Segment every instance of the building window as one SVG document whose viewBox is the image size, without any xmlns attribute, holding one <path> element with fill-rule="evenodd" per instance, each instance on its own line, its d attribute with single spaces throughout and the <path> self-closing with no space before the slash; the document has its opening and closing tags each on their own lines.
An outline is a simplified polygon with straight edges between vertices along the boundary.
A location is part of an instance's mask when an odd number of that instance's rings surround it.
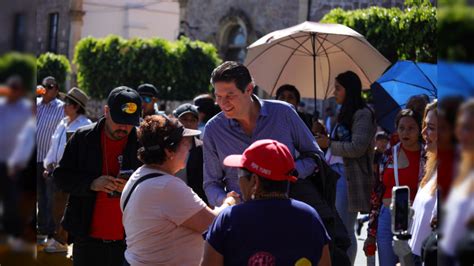
<svg viewBox="0 0 474 266">
<path fill-rule="evenodd" d="M 58 36 L 59 18 L 59 14 L 57 13 L 51 13 L 49 16 L 49 21 L 48 40 L 48 51 L 56 53 L 57 52 L 58 42 Z"/>
<path fill-rule="evenodd" d="M 239 24 L 235 24 L 228 28 L 226 48 L 225 59 L 226 60 L 236 61 L 242 63 L 244 62 L 246 54 L 247 38 L 247 33 L 244 27 Z"/>
<path fill-rule="evenodd" d="M 25 46 L 26 28 L 26 18 L 25 14 L 15 14 L 14 19 L 13 40 L 13 50 L 20 51 L 24 51 Z"/>
</svg>

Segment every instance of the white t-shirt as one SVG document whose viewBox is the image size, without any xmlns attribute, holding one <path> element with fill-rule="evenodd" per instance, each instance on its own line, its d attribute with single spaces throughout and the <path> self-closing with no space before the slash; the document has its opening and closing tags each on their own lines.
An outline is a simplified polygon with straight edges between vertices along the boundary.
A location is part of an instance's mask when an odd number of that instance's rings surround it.
<svg viewBox="0 0 474 266">
<path fill-rule="evenodd" d="M 435 213 L 436 205 L 436 191 L 433 193 L 431 193 L 433 185 L 435 185 L 437 172 L 431 178 L 425 185 L 424 187 L 419 189 L 414 200 L 412 208 L 414 209 L 414 215 L 410 229 L 410 233 L 412 234 L 412 238 L 409 240 L 409 244 L 412 250 L 412 253 L 416 255 L 421 256 L 421 251 L 422 245 L 424 241 L 430 234 L 432 230 L 431 227 L 431 221 Z"/>
<path fill-rule="evenodd" d="M 464 181 L 455 187 L 453 186 L 445 203 L 444 207 L 446 214 L 443 220 L 442 227 L 443 238 L 440 241 L 440 247 L 445 253 L 451 256 L 455 256 L 455 250 L 460 239 L 464 237 L 467 233 L 467 223 L 474 215 L 474 203 L 472 199 L 474 196 L 471 189 L 474 178 L 474 171 L 472 171 Z"/>
<path fill-rule="evenodd" d="M 134 183 L 142 176 L 152 173 L 160 173 L 164 175 L 144 181 L 137 186 L 131 196 L 123 213 L 123 224 L 125 229 L 127 249 L 125 253 L 125 258 L 132 266 L 151 265 L 198 265 L 202 255 L 204 242 L 201 234 L 180 225 L 201 210 L 207 206 L 181 179 L 176 177 L 145 166 L 142 166 L 134 172 L 127 183 L 122 194 L 121 203 L 121 208 Z"/>
</svg>

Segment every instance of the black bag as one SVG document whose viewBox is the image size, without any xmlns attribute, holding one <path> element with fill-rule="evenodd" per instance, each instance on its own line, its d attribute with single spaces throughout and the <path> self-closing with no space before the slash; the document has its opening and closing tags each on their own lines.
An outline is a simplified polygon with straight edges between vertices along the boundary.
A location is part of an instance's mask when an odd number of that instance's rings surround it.
<svg viewBox="0 0 474 266">
<path fill-rule="evenodd" d="M 290 197 L 294 199 L 299 200 L 313 207 L 318 213 L 322 220 L 328 234 L 332 238 L 329 245 L 331 256 L 332 265 L 350 265 L 350 260 L 346 252 L 351 244 L 347 231 L 335 207 L 336 189 L 337 180 L 341 177 L 338 173 L 331 169 L 324 159 L 318 154 L 313 153 L 303 156 L 313 158 L 318 166 L 314 173 L 305 179 L 298 179 L 297 183 L 292 183 L 290 189 Z"/>
</svg>

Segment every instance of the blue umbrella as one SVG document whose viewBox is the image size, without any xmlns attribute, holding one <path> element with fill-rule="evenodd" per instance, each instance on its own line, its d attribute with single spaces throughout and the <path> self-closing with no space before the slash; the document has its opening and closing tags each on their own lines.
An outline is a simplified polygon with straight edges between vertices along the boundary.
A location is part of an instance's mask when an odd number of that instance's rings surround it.
<svg viewBox="0 0 474 266">
<path fill-rule="evenodd" d="M 395 131 L 395 118 L 398 112 L 404 108 L 410 97 L 417 95 L 427 95 L 431 100 L 437 97 L 437 65 L 433 64 L 407 61 L 398 61 L 374 83 L 371 86 L 372 93 L 375 105 L 376 118 L 379 125 L 390 133 Z"/>
<path fill-rule="evenodd" d="M 438 76 L 439 86 L 438 93 L 438 97 L 440 100 L 448 96 L 461 96 L 465 98 L 474 97 L 474 64 L 470 64 L 455 62 L 450 62 L 440 61 L 438 66 L 440 75 Z"/>
</svg>

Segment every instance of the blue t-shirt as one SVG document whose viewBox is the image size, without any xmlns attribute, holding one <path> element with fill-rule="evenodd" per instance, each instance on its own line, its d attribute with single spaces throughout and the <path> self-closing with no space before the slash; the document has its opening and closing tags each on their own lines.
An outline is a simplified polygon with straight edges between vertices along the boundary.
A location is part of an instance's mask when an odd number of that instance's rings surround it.
<svg viewBox="0 0 474 266">
<path fill-rule="evenodd" d="M 312 207 L 300 201 L 289 199 L 271 199 L 267 200 L 253 200 L 224 209 L 213 222 L 205 236 L 207 242 L 218 252 L 224 256 L 224 265 L 293 265 L 300 263 L 299 265 L 317 265 L 320 259 L 324 245 L 330 240 L 318 214 Z"/>
</svg>

